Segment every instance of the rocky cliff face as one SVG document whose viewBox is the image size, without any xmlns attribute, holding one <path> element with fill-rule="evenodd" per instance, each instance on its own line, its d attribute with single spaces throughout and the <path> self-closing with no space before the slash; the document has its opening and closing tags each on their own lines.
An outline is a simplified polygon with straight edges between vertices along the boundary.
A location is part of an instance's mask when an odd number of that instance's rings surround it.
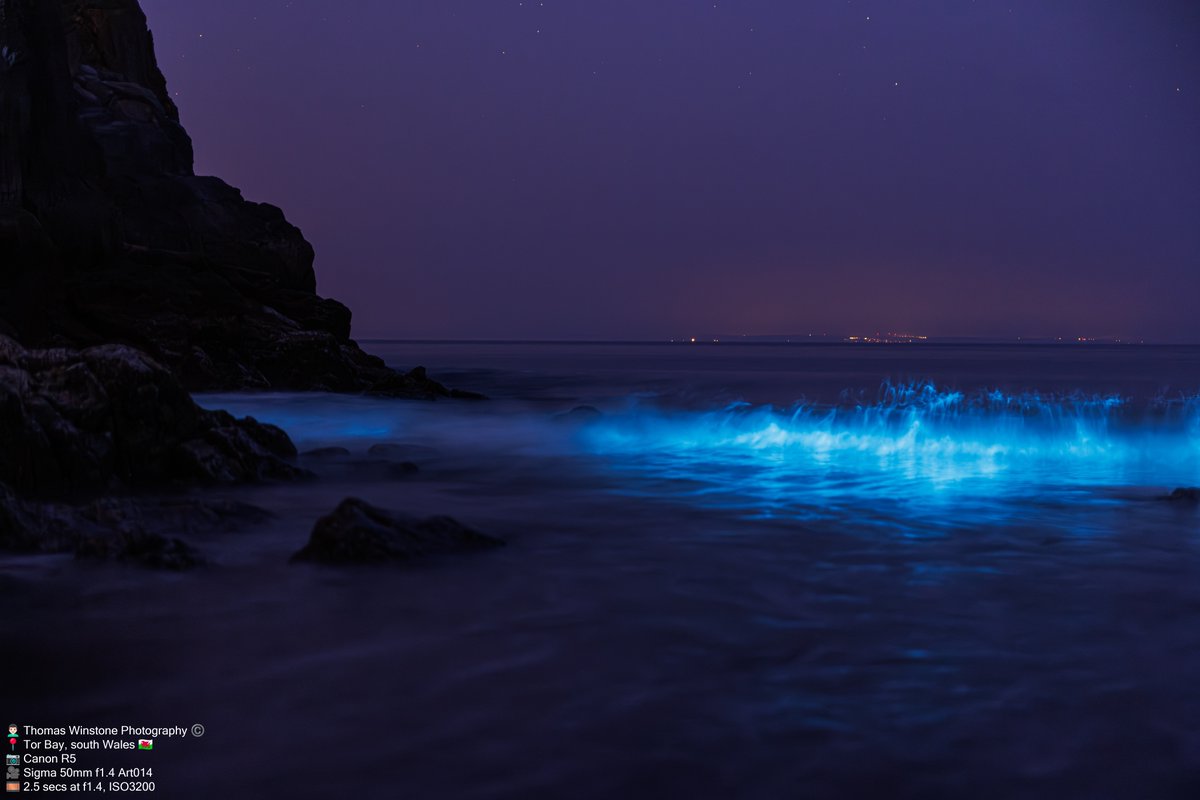
<svg viewBox="0 0 1200 800">
<path fill-rule="evenodd" d="M 174 371 L 188 389 L 264 388 L 378 392 L 403 396 L 434 397 L 450 394 L 420 373 L 396 374 L 350 340 L 350 311 L 338 302 L 316 296 L 312 247 L 275 206 L 249 202 L 220 179 L 193 175 L 192 146 L 158 68 L 146 19 L 136 0 L 0 0 L 0 330 L 30 346 L 61 345 L 84 347 L 119 341 L 144 350 Z"/>
</svg>

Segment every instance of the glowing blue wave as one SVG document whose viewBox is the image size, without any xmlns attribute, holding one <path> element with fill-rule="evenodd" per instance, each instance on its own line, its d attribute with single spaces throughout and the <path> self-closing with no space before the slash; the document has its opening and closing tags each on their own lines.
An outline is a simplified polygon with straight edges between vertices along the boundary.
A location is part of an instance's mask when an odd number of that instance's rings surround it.
<svg viewBox="0 0 1200 800">
<path fill-rule="evenodd" d="M 859 513 L 865 508 L 893 522 L 908 515 L 982 521 L 1011 518 L 1035 503 L 1069 502 L 1085 495 L 1096 501 L 1129 490 L 1149 496 L 1175 486 L 1200 484 L 1200 395 L 1182 395 L 1137 402 L 1121 396 L 953 391 L 925 383 L 885 384 L 870 402 L 846 400 L 831 406 L 801 404 L 787 409 L 741 403 L 715 410 L 687 410 L 642 402 L 597 416 L 563 421 L 529 406 L 499 402 L 478 405 L 432 404 L 332 395 L 224 395 L 203 397 L 203 404 L 257 417 L 285 428 L 301 448 L 340 443 L 359 453 L 375 441 L 394 439 L 424 444 L 462 464 L 509 464 L 514 456 L 557 472 L 572 462 L 609 490 L 624 494 L 667 499 L 761 515 L 812 518 Z"/>
<path fill-rule="evenodd" d="M 992 498 L 1045 495 L 1046 491 L 1128 487 L 1163 487 L 1200 482 L 1200 397 L 1159 398 L 1141 405 L 1119 396 L 1016 394 L 993 391 L 966 394 L 926 384 L 884 385 L 873 403 L 846 403 L 831 407 L 800 405 L 790 409 L 738 404 L 716 411 L 690 412 L 636 408 L 594 423 L 584 435 L 591 451 L 608 459 L 619 469 L 674 482 L 679 490 L 736 504 L 735 495 L 770 508 L 826 504 L 870 496 L 929 503 L 933 496 Z"/>
</svg>

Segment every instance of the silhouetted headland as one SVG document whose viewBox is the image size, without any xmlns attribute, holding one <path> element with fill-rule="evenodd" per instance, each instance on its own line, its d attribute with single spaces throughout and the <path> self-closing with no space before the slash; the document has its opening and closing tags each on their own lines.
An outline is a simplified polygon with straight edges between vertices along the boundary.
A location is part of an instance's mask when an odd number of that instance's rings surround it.
<svg viewBox="0 0 1200 800">
<path fill-rule="evenodd" d="M 53 504 L 112 492 L 208 483 L 290 479 L 306 473 L 291 463 L 297 453 L 284 430 L 197 407 L 187 392 L 240 389 L 341 392 L 424 399 L 478 396 L 448 389 L 417 369 L 394 371 L 351 339 L 350 309 L 315 292 L 314 249 L 276 206 L 251 202 L 220 178 L 195 175 L 192 146 L 157 63 L 147 19 L 136 0 L 6 0 L 0 4 L 0 447 L 0 546 L 8 550 L 127 555 L 152 565 L 187 566 L 196 561 L 156 534 L 132 533 L 120 514 L 90 514 L 84 507 Z M 179 515 L 150 513 L 141 524 L 177 525 Z M 116 544 L 97 545 L 96 532 L 125 536 Z"/>
</svg>

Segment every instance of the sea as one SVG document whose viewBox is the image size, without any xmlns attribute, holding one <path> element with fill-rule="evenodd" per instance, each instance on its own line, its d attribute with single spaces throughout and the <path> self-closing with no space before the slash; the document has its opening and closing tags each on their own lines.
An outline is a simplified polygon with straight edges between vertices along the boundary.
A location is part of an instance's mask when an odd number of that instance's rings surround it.
<svg viewBox="0 0 1200 800">
<path fill-rule="evenodd" d="M 187 537 L 209 564 L 183 574 L 83 563 L 66 556 L 0 559 L 6 607 L 3 712 L 44 725 L 204 725 L 204 736 L 165 740 L 153 752 L 158 795 L 174 798 L 1179 798 L 1200 798 L 1200 507 L 1164 498 L 1177 487 L 1200 486 L 1200 348 L 1183 346 L 708 343 L 374 342 L 364 346 L 398 369 L 424 365 L 432 378 L 489 398 L 430 402 L 325 394 L 237 393 L 198 395 L 198 403 L 282 426 L 316 480 L 198 491 L 198 495 L 258 505 L 270 518 L 232 530 Z M 349 496 L 410 516 L 448 515 L 508 543 L 495 550 L 379 566 L 341 567 L 288 563 L 320 518 Z"/>
</svg>

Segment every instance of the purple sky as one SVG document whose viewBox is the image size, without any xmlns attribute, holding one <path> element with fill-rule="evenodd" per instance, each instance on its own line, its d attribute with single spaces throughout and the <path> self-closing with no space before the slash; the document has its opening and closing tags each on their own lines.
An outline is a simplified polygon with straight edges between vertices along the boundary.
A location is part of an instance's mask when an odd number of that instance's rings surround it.
<svg viewBox="0 0 1200 800">
<path fill-rule="evenodd" d="M 1115 335 L 1200 342 L 1200 3 L 1162 0 L 941 0 L 739 0 L 328 0 L 144 1 L 162 66 L 196 146 L 198 172 L 222 176 L 252 199 L 277 203 L 316 246 L 319 289 L 355 310 L 355 335 L 425 338 L 650 338 L 719 333 L 871 332 L 904 329 L 932 335 Z"/>
</svg>

